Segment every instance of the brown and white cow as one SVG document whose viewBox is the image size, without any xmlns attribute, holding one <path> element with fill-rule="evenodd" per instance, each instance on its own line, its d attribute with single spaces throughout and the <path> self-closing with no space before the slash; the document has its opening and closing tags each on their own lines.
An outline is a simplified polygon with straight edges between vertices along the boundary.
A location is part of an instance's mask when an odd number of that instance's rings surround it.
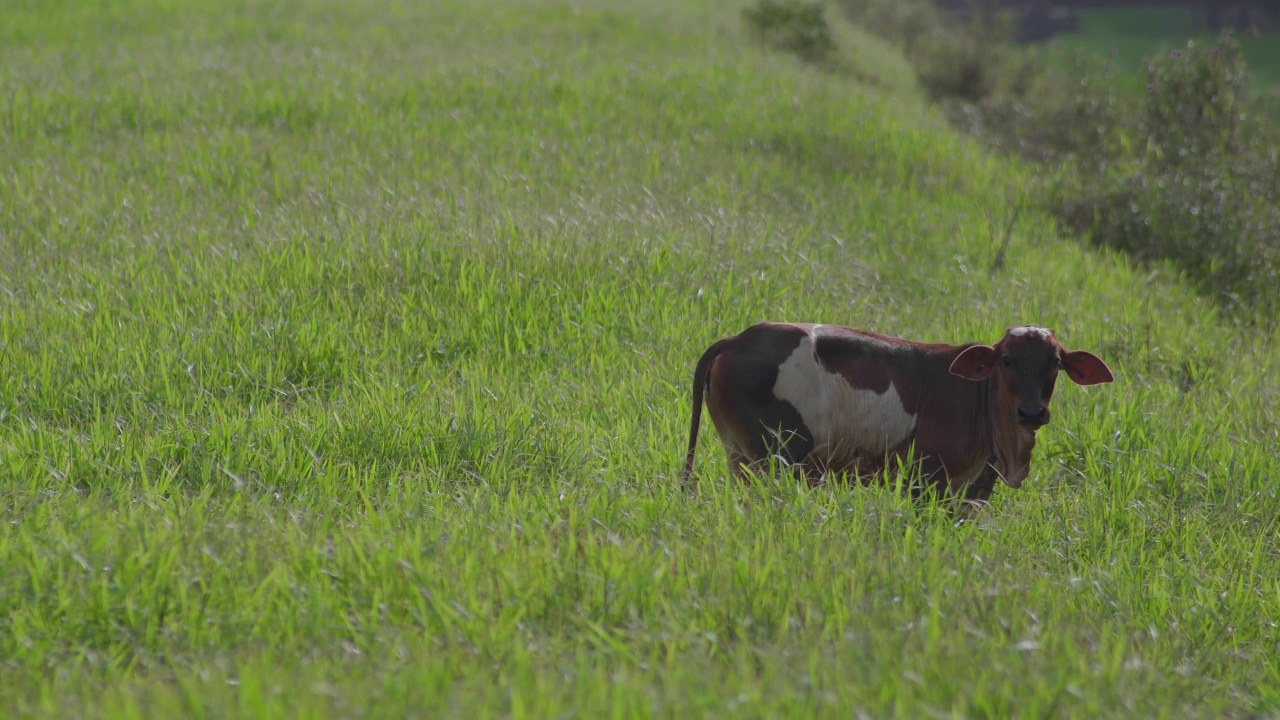
<svg viewBox="0 0 1280 720">
<path fill-rule="evenodd" d="M 713 344 L 698 361 L 694 375 L 693 410 L 684 480 L 692 477 L 704 392 L 708 409 L 728 455 L 731 471 L 739 477 L 746 467 L 759 467 L 774 455 L 801 469 L 811 484 L 819 482 L 825 472 L 846 472 L 866 483 L 891 462 L 913 451 L 924 479 L 948 495 L 985 503 L 998 477 L 1014 489 L 1020 487 L 1029 472 L 1037 430 L 1049 422 L 1049 405 L 1060 368 L 1079 386 L 1113 382 L 1112 372 L 1102 360 L 1087 351 L 1066 351 L 1050 329 L 1029 325 L 1010 328 L 996 345 L 973 343 L 961 345 L 919 343 L 852 328 L 817 324 L 761 323 Z"/>
</svg>

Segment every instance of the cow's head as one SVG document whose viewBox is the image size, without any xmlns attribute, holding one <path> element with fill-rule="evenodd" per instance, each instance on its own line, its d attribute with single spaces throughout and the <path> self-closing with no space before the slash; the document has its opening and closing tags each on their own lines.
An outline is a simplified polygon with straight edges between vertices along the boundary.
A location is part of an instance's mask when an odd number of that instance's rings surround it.
<svg viewBox="0 0 1280 720">
<path fill-rule="evenodd" d="M 1100 358 L 1086 351 L 1068 351 L 1057 340 L 1052 330 L 1034 325 L 1025 325 L 1008 329 L 1002 339 L 994 345 L 972 345 L 956 356 L 950 367 L 950 373 L 972 381 L 993 380 L 996 433 L 1006 440 L 1010 431 L 1023 436 L 1028 467 L 1017 466 L 1009 471 L 1018 477 L 1005 476 L 1010 485 L 1019 485 L 1029 469 L 1030 449 L 1034 444 L 1034 432 L 1050 421 L 1049 407 L 1059 370 L 1065 370 L 1068 377 L 1078 385 L 1089 385 L 1112 382 L 1114 378 L 1109 368 Z"/>
</svg>

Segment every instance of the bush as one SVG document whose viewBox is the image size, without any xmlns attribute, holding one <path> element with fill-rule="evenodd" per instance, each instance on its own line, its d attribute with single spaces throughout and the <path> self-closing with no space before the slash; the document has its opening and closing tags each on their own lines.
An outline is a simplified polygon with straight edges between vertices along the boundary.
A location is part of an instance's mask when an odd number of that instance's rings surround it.
<svg viewBox="0 0 1280 720">
<path fill-rule="evenodd" d="M 1013 14 L 1006 12 L 994 13 L 978 12 L 962 19 L 956 18 L 957 25 L 942 26 L 916 39 L 909 51 L 918 72 L 922 88 L 935 101 L 951 100 L 980 101 L 998 93 L 1016 97 L 1026 92 L 1040 69 L 1035 57 L 1012 43 L 1015 30 Z"/>
<path fill-rule="evenodd" d="M 1245 113 L 1246 73 L 1245 62 L 1238 46 L 1230 34 L 1226 34 L 1208 51 L 1196 48 L 1191 42 L 1187 51 L 1171 51 L 1166 56 L 1147 63 L 1147 93 L 1143 128 L 1163 164 L 1174 165 L 1191 162 L 1202 156 L 1238 153 L 1242 148 Z"/>
<path fill-rule="evenodd" d="M 931 0 L 842 0 L 842 7 L 851 21 L 882 37 L 897 43 L 905 48 L 912 48 L 922 38 L 946 27 L 941 12 Z"/>
<path fill-rule="evenodd" d="M 1140 259 L 1170 259 L 1224 305 L 1259 310 L 1267 324 L 1280 317 L 1280 192 L 1280 128 L 1271 120 L 1280 104 L 1280 94 L 1260 100 L 1249 97 L 1245 61 L 1229 31 L 1209 47 L 1189 46 L 1148 60 L 1145 70 L 1145 93 L 1118 90 L 1120 75 L 1107 59 L 1081 52 L 1050 69 L 1037 65 L 1014 42 L 1010 16 L 993 23 L 980 10 L 946 23 L 928 0 L 842 0 L 850 18 L 899 43 L 915 65 L 926 93 L 940 104 L 952 122 L 996 148 L 1045 165 L 1036 193 L 1042 206 L 1055 214 L 1066 226 L 1096 242 L 1124 250 Z"/>
<path fill-rule="evenodd" d="M 942 11 L 930 0 L 843 0 L 844 10 L 851 20 L 902 46 L 915 66 L 922 87 L 932 99 L 942 101 L 953 99 L 980 101 L 1000 91 L 1016 96 L 1025 91 L 1040 70 L 1034 56 L 1014 44 L 1016 16 L 993 5 L 976 3 L 965 13 Z"/>
<path fill-rule="evenodd" d="M 1123 154 L 1124 144 L 1131 141 L 1124 129 L 1133 125 L 1133 107 L 1123 102 L 1115 90 L 1115 70 L 1111 63 L 1080 50 L 1062 66 L 1043 72 L 1029 82 L 1029 86 L 1021 95 L 998 94 L 976 103 L 951 103 L 944 107 L 951 121 L 996 148 L 1039 162 L 1052 164 L 1065 162 L 1084 163 L 1093 171 L 1105 170 L 1110 160 Z"/>
<path fill-rule="evenodd" d="M 1132 141 L 1106 148 L 1107 166 L 1080 164 L 1082 170 L 1067 194 L 1059 194 L 1050 204 L 1069 227 L 1089 234 L 1095 242 L 1117 247 L 1141 258 L 1166 258 L 1184 268 L 1207 291 L 1220 297 L 1228 306 L 1241 305 L 1271 314 L 1280 309 L 1280 298 L 1275 289 L 1280 280 L 1280 164 L 1276 155 L 1280 132 L 1262 113 L 1251 113 L 1247 96 L 1245 64 L 1237 43 L 1226 33 L 1212 47 L 1170 52 L 1146 64 L 1147 92 L 1112 133 Z"/>
<path fill-rule="evenodd" d="M 835 45 L 820 3 L 810 3 L 797 0 L 759 0 L 756 6 L 744 9 L 743 13 L 745 22 L 752 33 L 758 40 L 773 48 L 794 53 L 804 61 L 812 63 L 823 63 L 834 53 Z"/>
</svg>

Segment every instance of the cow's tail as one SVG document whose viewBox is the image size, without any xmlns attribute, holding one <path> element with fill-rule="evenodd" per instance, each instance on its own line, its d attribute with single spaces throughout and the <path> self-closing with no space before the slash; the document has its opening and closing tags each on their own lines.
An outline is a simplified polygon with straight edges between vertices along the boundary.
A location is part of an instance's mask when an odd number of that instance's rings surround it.
<svg viewBox="0 0 1280 720">
<path fill-rule="evenodd" d="M 686 485 L 690 483 L 694 467 L 696 450 L 704 397 L 704 393 L 709 383 L 709 373 L 716 359 L 733 338 L 726 338 L 715 343 L 705 351 L 696 364 L 693 379 L 693 401 L 689 441 L 683 477 L 683 481 Z"/>
</svg>

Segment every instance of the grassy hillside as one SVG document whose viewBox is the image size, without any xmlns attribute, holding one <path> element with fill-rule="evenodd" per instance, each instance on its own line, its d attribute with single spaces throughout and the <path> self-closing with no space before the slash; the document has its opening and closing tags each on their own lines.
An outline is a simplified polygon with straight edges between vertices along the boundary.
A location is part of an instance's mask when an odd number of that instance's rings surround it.
<svg viewBox="0 0 1280 720">
<path fill-rule="evenodd" d="M 737 2 L 578 0 L 131 2 L 9 4 L 0 47 L 0 612 L 0 713 L 7 717 L 851 717 L 1260 717 L 1280 713 L 1276 349 L 1271 338 L 1230 329 L 1168 272 L 1136 271 L 1117 255 L 1092 253 L 1030 213 L 1016 223 L 1003 270 L 989 271 L 1027 172 L 952 135 L 903 82 L 905 64 L 848 28 L 844 76 L 807 71 L 744 40 Z M 933 341 L 996 340 L 1007 325 L 1034 321 L 1056 327 L 1066 344 L 1100 353 L 1118 375 L 1113 386 L 1061 386 L 1026 487 L 1000 490 L 979 522 L 955 528 L 937 511 L 915 512 L 887 491 L 726 483 L 723 451 L 704 434 L 697 493 L 678 488 L 693 362 L 709 342 L 763 319 L 837 322 Z"/>
</svg>

